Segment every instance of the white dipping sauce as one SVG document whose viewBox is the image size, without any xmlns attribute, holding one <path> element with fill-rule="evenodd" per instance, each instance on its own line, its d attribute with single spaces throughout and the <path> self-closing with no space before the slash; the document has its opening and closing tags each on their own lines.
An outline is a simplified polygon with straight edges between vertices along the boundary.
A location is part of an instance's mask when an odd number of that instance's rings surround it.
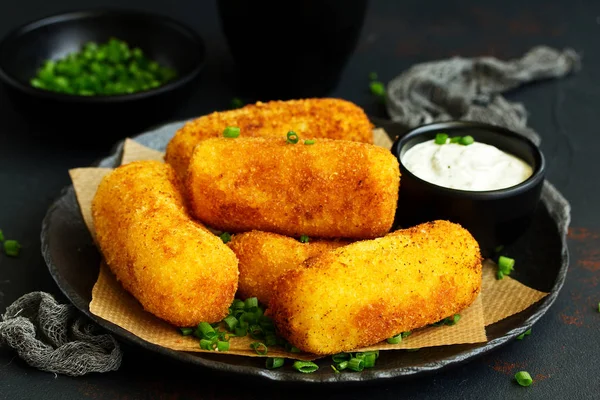
<svg viewBox="0 0 600 400">
<path fill-rule="evenodd" d="M 418 144 L 407 150 L 402 158 L 402 162 L 407 169 L 419 178 L 431 183 L 448 188 L 470 191 L 487 191 L 507 188 L 518 184 L 526 180 L 532 175 L 533 171 L 531 166 L 519 158 L 504 152 L 493 146 L 482 143 L 475 142 L 467 146 L 455 143 L 449 143 L 449 138 L 446 144 L 440 145 L 431 140 Z"/>
</svg>

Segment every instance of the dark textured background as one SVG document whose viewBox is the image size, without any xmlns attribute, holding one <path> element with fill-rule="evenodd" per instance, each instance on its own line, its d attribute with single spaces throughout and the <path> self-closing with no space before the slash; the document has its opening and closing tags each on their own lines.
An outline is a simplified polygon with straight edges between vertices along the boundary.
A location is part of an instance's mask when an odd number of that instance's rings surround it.
<svg viewBox="0 0 600 400">
<path fill-rule="evenodd" d="M 530 125 L 542 134 L 542 148 L 548 160 L 548 177 L 571 202 L 574 211 L 569 238 L 571 266 L 567 281 L 556 303 L 534 327 L 532 337 L 512 343 L 486 356 L 452 370 L 406 382 L 387 382 L 372 386 L 331 388 L 314 386 L 306 388 L 248 381 L 178 364 L 127 346 L 122 367 L 118 372 L 75 378 L 57 376 L 29 368 L 10 352 L 0 349 L 0 399 L 104 399 L 287 398 L 326 398 L 515 399 L 599 398 L 600 315 L 598 311 L 600 272 L 600 213 L 596 210 L 600 193 L 597 120 L 600 103 L 600 54 L 597 50 L 600 27 L 600 3 L 589 1 L 487 1 L 473 2 L 403 1 L 372 1 L 356 52 L 345 69 L 340 85 L 331 95 L 355 101 L 373 115 L 385 116 L 367 90 L 367 74 L 375 70 L 385 82 L 414 63 L 450 56 L 492 55 L 504 58 L 519 56 L 536 44 L 545 44 L 561 48 L 569 45 L 583 55 L 583 71 L 560 81 L 544 82 L 513 91 L 508 97 L 525 103 L 530 113 Z M 20 240 L 24 247 L 18 260 L 0 256 L 0 312 L 20 295 L 33 290 L 49 291 L 64 301 L 47 271 L 39 250 L 39 226 L 49 204 L 69 182 L 67 169 L 87 165 L 108 153 L 112 141 L 89 137 L 89 146 L 68 146 L 58 140 L 59 131 L 34 130 L 14 110 L 0 88 L 0 226 L 7 236 Z M 85 2 L 87 6 L 112 6 L 143 9 L 163 13 L 189 24 L 206 39 L 209 59 L 192 99 L 174 117 L 183 118 L 226 108 L 237 90 L 231 85 L 233 68 L 212 1 L 106 0 Z M 82 7 L 82 0 L 21 0 L 0 2 L 0 37 L 17 25 L 48 14 Z M 537 382 L 530 388 L 521 388 L 511 378 L 519 369 L 527 369 Z"/>
</svg>

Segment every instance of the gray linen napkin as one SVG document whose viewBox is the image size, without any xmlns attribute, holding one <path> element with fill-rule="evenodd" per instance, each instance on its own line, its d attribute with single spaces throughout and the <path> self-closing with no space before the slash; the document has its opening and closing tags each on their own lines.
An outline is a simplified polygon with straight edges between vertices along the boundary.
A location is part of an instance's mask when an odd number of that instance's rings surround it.
<svg viewBox="0 0 600 400">
<path fill-rule="evenodd" d="M 489 57 L 471 59 L 455 58 L 416 65 L 390 82 L 388 86 L 388 111 L 392 119 L 410 128 L 427 123 L 455 119 L 473 120 L 503 126 L 523 134 L 539 144 L 540 138 L 533 130 L 527 127 L 527 113 L 522 104 L 508 102 L 499 93 L 515 88 L 524 83 L 540 79 L 563 76 L 580 67 L 580 57 L 571 49 L 561 52 L 545 47 L 536 47 L 520 59 L 505 62 Z M 47 371 L 75 376 L 82 375 L 92 372 L 105 372 L 119 369 L 122 353 L 116 340 L 111 335 L 98 333 L 95 324 L 80 315 L 72 305 L 59 305 L 50 294 L 39 292 L 34 292 L 25 295 L 8 307 L 0 322 L 0 344 L 16 350 L 19 356 L 31 366 Z M 570 215 L 568 203 L 553 186 L 546 182 L 542 196 L 548 200 L 550 213 L 557 222 L 562 236 L 566 235 Z"/>
<path fill-rule="evenodd" d="M 444 60 L 417 64 L 388 83 L 387 90 L 387 109 L 391 119 L 410 128 L 433 122 L 452 120 L 468 120 L 488 123 L 505 127 L 522 134 L 539 144 L 541 139 L 536 132 L 527 126 L 527 112 L 522 104 L 509 102 L 499 94 L 515 88 L 523 84 L 537 80 L 561 77 L 580 68 L 580 57 L 571 49 L 560 51 L 543 46 L 533 48 L 520 59 L 502 61 L 492 57 L 468 58 L 456 57 Z"/>
</svg>

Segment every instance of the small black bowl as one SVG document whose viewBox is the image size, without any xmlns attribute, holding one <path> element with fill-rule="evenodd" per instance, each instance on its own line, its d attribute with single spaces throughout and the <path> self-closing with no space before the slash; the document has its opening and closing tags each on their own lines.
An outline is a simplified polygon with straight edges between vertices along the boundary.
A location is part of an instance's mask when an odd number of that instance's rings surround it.
<svg viewBox="0 0 600 400">
<path fill-rule="evenodd" d="M 113 132 L 122 132 L 141 129 L 168 119 L 190 92 L 191 84 L 198 76 L 205 60 L 205 47 L 201 38 L 191 29 L 168 17 L 143 12 L 126 10 L 85 10 L 54 15 L 21 26 L 6 36 L 0 43 L 0 79 L 17 108 L 29 121 L 45 127 L 57 127 L 61 129 L 76 128 L 82 133 L 92 130 L 103 130 L 109 135 Z M 109 96 L 81 96 L 64 94 L 33 88 L 29 82 L 45 60 L 61 58 L 71 52 L 79 50 L 88 41 L 105 42 L 112 37 L 123 40 L 132 46 L 140 47 L 148 57 L 175 70 L 178 74 L 177 78 L 158 88 L 132 94 Z"/>
<path fill-rule="evenodd" d="M 397 224 L 402 227 L 412 226 L 423 222 L 439 219 L 449 220 L 460 224 L 468 230 L 479 243 L 484 256 L 490 256 L 499 245 L 507 245 L 515 241 L 529 226 L 540 198 L 545 172 L 545 163 L 543 155 L 535 144 L 523 136 L 503 128 L 483 123 L 459 121 L 428 124 L 409 131 L 405 136 L 397 138 L 392 147 L 392 153 L 398 158 L 401 172 L 401 180 L 396 220 Z M 417 144 L 435 138 L 436 134 L 444 132 L 451 136 L 462 136 L 471 135 L 476 141 L 494 146 L 505 152 L 517 156 L 533 167 L 533 175 L 520 184 L 504 189 L 488 191 L 469 191 L 445 188 L 420 179 L 408 170 L 401 160 L 406 151 Z"/>
</svg>

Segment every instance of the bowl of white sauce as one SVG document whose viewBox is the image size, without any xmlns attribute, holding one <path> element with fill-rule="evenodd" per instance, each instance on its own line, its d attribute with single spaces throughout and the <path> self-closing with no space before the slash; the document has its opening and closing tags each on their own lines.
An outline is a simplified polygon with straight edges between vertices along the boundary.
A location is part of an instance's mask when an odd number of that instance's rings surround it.
<svg viewBox="0 0 600 400">
<path fill-rule="evenodd" d="M 545 172 L 545 163 L 543 155 L 537 146 L 527 138 L 504 128 L 477 122 L 456 121 L 430 124 L 421 126 L 396 139 L 391 150 L 398 157 L 402 176 L 401 181 L 396 219 L 398 226 L 406 227 L 437 219 L 443 219 L 457 222 L 470 231 L 478 241 L 484 255 L 490 255 L 497 246 L 512 244 L 529 226 L 540 198 Z"/>
</svg>

